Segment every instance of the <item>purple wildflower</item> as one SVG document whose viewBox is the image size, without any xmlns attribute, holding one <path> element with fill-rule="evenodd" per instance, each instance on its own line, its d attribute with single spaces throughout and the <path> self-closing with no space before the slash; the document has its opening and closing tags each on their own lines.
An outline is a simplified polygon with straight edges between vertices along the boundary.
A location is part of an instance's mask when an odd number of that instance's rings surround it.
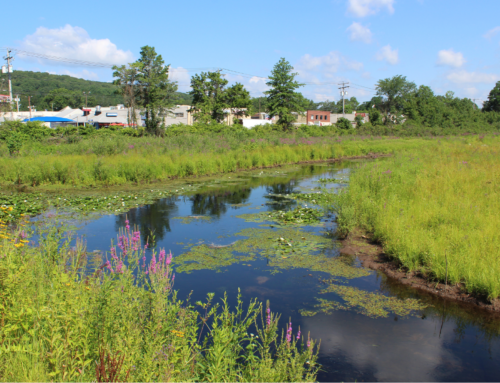
<svg viewBox="0 0 500 383">
<path fill-rule="evenodd" d="M 299 340 L 301 336 L 301 332 L 299 327 L 299 330 L 297 334 L 296 339 Z"/>
<path fill-rule="evenodd" d="M 172 253 L 170 252 L 166 259 L 166 264 L 167 266 L 170 265 L 170 264 L 172 260 Z"/>
<path fill-rule="evenodd" d="M 268 328 L 271 324 L 271 311 L 269 305 L 266 310 L 267 314 L 267 318 L 266 321 Z"/>
<path fill-rule="evenodd" d="M 287 327 L 287 332 L 286 339 L 287 343 L 290 343 L 292 338 L 292 322 L 290 321 L 288 326 Z"/>
</svg>

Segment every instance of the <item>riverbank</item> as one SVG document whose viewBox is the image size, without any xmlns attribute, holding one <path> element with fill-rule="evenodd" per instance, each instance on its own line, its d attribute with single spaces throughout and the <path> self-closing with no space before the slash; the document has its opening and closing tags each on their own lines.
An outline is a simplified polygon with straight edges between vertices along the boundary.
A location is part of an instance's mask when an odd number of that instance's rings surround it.
<svg viewBox="0 0 500 383">
<path fill-rule="evenodd" d="M 242 142 L 227 144 L 223 136 L 216 147 L 213 139 L 203 146 L 201 141 L 190 147 L 178 147 L 159 138 L 153 138 L 149 140 L 129 138 L 126 144 L 123 139 L 101 137 L 98 142 L 77 143 L 74 148 L 69 144 L 61 144 L 56 152 L 53 147 L 27 151 L 18 156 L 0 156 L 0 185 L 7 186 L 13 184 L 26 187 L 69 186 L 78 188 L 89 187 L 105 187 L 132 184 L 147 184 L 181 178 L 226 174 L 239 171 L 312 161 L 322 161 L 370 155 L 370 153 L 391 154 L 420 147 L 437 145 L 437 140 L 420 138 L 404 139 L 381 137 L 321 137 L 278 139 L 248 139 Z"/>
<path fill-rule="evenodd" d="M 343 237 L 358 229 L 372 234 L 373 240 L 382 245 L 385 254 L 405 270 L 410 284 L 419 274 L 439 288 L 438 282 L 446 286 L 440 290 L 452 294 L 451 286 L 457 286 L 456 295 L 468 299 L 460 294 L 464 291 L 474 299 L 487 302 L 496 307 L 500 292 L 500 187 L 498 156 L 500 149 L 500 139 L 493 137 L 483 138 L 473 142 L 460 141 L 448 142 L 442 140 L 438 146 L 418 149 L 398 154 L 382 162 L 376 161 L 360 165 L 352 171 L 349 187 L 333 197 L 333 208 L 337 211 L 338 233 Z"/>
<path fill-rule="evenodd" d="M 439 297 L 476 306 L 489 311 L 500 313 L 500 299 L 494 299 L 490 301 L 484 296 L 477 296 L 466 292 L 464 284 L 449 284 L 437 281 L 431 276 L 422 273 L 417 271 L 410 271 L 405 267 L 396 259 L 391 259 L 385 252 L 382 245 L 373 240 L 373 236 L 358 229 L 354 229 L 349 233 L 347 237 L 340 240 L 340 253 L 344 255 L 356 256 L 363 267 L 379 271 L 403 284 Z"/>
</svg>

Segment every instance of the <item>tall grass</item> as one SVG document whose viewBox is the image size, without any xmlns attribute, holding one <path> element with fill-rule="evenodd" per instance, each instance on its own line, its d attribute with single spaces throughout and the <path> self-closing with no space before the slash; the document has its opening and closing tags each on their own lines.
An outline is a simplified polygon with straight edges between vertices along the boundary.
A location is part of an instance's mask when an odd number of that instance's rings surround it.
<svg viewBox="0 0 500 383">
<path fill-rule="evenodd" d="M 122 231 L 116 246 L 112 246 L 108 260 L 96 255 L 90 256 L 80 240 L 74 248 L 69 247 L 70 238 L 64 238 L 59 227 L 54 225 L 41 232 L 39 246 L 26 245 L 26 228 L 20 227 L 14 232 L 0 226 L 0 305 L 1 309 L 0 346 L 0 381 L 297 381 L 315 381 L 317 371 L 315 342 L 289 326 L 286 333 L 278 334 L 278 315 L 271 313 L 269 303 L 264 311 L 260 303 L 252 300 L 245 311 L 240 296 L 234 310 L 230 309 L 225 296 L 221 304 L 214 302 L 214 294 L 208 294 L 206 302 L 181 302 L 173 288 L 175 277 L 170 255 L 162 251 L 154 254 L 149 263 L 144 256 L 144 247 L 140 242 L 140 233 L 132 231 L 127 223 L 126 229 Z"/>
<path fill-rule="evenodd" d="M 186 136 L 182 138 L 175 137 L 170 140 L 143 138 L 129 139 L 128 143 L 121 137 L 102 138 L 95 141 L 90 140 L 83 143 L 42 146 L 40 151 L 35 150 L 36 145 L 17 156 L 0 156 L 0 183 L 18 183 L 32 186 L 47 185 L 73 185 L 77 186 L 118 185 L 128 183 L 147 183 L 181 177 L 219 174 L 241 170 L 316 160 L 324 160 L 375 153 L 391 153 L 433 143 L 429 140 L 421 139 L 412 139 L 408 140 L 394 139 L 319 137 L 306 138 L 288 137 L 270 137 L 266 139 L 250 139 L 246 141 L 238 141 L 231 138 L 219 137 Z"/>
<path fill-rule="evenodd" d="M 383 245 L 388 254 L 398 260 L 410 270 L 419 270 L 440 281 L 462 285 L 467 291 L 486 296 L 491 299 L 500 297 L 500 161 L 500 139 L 477 137 L 467 139 L 441 140 L 436 146 L 424 147 L 398 154 L 392 158 L 366 163 L 355 169 L 351 175 L 349 188 L 337 196 L 334 205 L 338 213 L 339 232 L 346 234 L 356 226 L 373 233 Z"/>
</svg>

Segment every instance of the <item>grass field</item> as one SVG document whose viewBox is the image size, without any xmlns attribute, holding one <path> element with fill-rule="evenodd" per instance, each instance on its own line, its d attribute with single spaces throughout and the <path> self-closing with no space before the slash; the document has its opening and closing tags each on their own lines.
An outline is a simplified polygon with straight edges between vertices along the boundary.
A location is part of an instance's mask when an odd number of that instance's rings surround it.
<svg viewBox="0 0 500 383">
<path fill-rule="evenodd" d="M 358 137 L 314 137 L 304 138 L 271 136 L 267 138 L 239 140 L 235 137 L 199 136 L 185 136 L 165 139 L 153 138 L 101 137 L 72 144 L 63 143 L 43 146 L 39 143 L 33 143 L 16 156 L 0 155 L 0 183 L 33 186 L 55 185 L 78 186 L 76 187 L 120 185 L 128 183 L 149 183 L 181 177 L 219 174 L 249 169 L 289 164 L 305 161 L 327 160 L 349 156 L 360 156 L 372 153 L 386 154 L 429 145 L 436 145 L 436 139 L 409 139 Z"/>
<path fill-rule="evenodd" d="M 398 153 L 394 157 L 365 163 L 352 171 L 349 189 L 337 196 L 334 205 L 338 215 L 339 231 L 345 235 L 356 226 L 373 233 L 376 239 L 382 243 L 387 253 L 399 261 L 410 270 L 419 270 L 443 283 L 447 278 L 448 284 L 461 284 L 467 291 L 493 299 L 500 296 L 500 141 L 496 136 L 478 137 L 471 139 L 441 139 L 436 144 Z"/>
</svg>

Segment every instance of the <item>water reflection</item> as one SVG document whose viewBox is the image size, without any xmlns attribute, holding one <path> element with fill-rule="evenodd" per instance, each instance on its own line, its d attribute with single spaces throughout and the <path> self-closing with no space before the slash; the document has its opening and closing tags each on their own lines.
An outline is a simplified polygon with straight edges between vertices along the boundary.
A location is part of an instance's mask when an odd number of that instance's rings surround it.
<svg viewBox="0 0 500 383">
<path fill-rule="evenodd" d="M 182 267 L 177 266 L 176 289 L 181 297 L 186 297 L 193 290 L 192 301 L 203 300 L 207 292 L 217 292 L 216 300 L 227 290 L 230 302 L 240 287 L 246 301 L 255 297 L 262 301 L 270 300 L 273 310 L 282 314 L 282 325 L 291 318 L 295 328 L 300 325 L 303 333 L 322 339 L 320 361 L 324 369 L 318 377 L 320 381 L 433 381 L 440 380 L 463 381 L 500 381 L 500 321 L 496 316 L 418 292 L 374 272 L 357 270 L 361 274 L 347 278 L 346 270 L 353 270 L 359 263 L 355 257 L 339 256 L 328 230 L 332 231 L 332 221 L 327 228 L 302 228 L 302 232 L 292 228 L 293 233 L 280 232 L 276 227 L 266 235 L 260 232 L 269 229 L 233 216 L 268 210 L 284 210 L 293 205 L 294 201 L 279 196 L 318 186 L 314 180 L 320 178 L 337 178 L 349 175 L 348 164 L 337 164 L 332 166 L 305 166 L 273 176 L 264 174 L 256 176 L 247 175 L 244 181 L 207 181 L 191 194 L 163 199 L 151 205 L 131 210 L 127 214 L 130 222 L 140 228 L 144 241 L 152 232 L 156 236 L 158 248 L 163 247 L 173 252 L 175 261 L 186 259 Z M 321 313 L 311 317 L 300 316 L 299 310 L 310 309 L 323 286 L 319 280 L 337 275 L 342 286 L 353 286 L 360 290 L 402 299 L 411 298 L 422 300 L 428 306 L 417 312 L 417 316 L 398 317 L 392 314 L 387 318 L 371 318 L 349 310 L 333 311 L 329 316 Z M 108 216 L 89 223 L 80 231 L 87 234 L 89 250 L 109 248 L 109 240 L 125 223 L 125 214 L 114 217 Z M 266 249 L 273 252 L 282 246 L 275 241 L 278 234 L 294 244 L 305 238 L 312 248 L 284 254 L 272 253 L 266 257 Z M 190 216 L 212 216 L 212 221 L 184 221 L 175 218 Z M 234 247 L 242 252 L 235 257 L 227 246 L 236 240 L 240 241 Z M 329 241 L 323 248 L 310 239 L 309 235 L 319 236 L 319 242 Z M 253 235 L 247 237 L 234 235 L 251 231 Z M 197 246 L 198 252 L 186 253 Z M 209 247 L 214 243 L 222 248 Z M 110 226 L 115 228 L 114 233 L 110 233 Z M 237 215 L 233 208 L 238 205 Z"/>
<path fill-rule="evenodd" d="M 130 210 L 126 215 L 124 214 L 116 216 L 115 225 L 115 230 L 117 231 L 125 226 L 125 221 L 128 217 L 131 227 L 139 227 L 141 232 L 142 241 L 145 243 L 149 240 L 151 244 L 151 240 L 154 236 L 156 242 L 163 240 L 168 232 L 171 232 L 170 219 L 177 215 L 178 209 L 177 203 L 178 197 L 172 196 L 173 197 L 164 198 L 159 200 L 155 203 Z"/>
<path fill-rule="evenodd" d="M 196 194 L 190 197 L 192 203 L 191 208 L 192 215 L 208 215 L 219 218 L 227 212 L 228 205 L 233 204 L 242 204 L 248 201 L 252 189 L 243 187 L 241 189 L 233 191 L 221 191 L 212 193 Z"/>
</svg>

